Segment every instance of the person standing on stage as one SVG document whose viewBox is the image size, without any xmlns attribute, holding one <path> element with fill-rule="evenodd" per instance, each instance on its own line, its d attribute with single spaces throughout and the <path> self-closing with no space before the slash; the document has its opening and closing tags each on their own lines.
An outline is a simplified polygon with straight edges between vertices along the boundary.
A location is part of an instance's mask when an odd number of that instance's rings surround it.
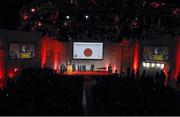
<svg viewBox="0 0 180 117">
<path fill-rule="evenodd" d="M 112 73 L 112 68 L 111 64 L 109 64 L 108 69 L 108 71 Z"/>
<path fill-rule="evenodd" d="M 94 70 L 94 66 L 95 65 L 91 64 L 91 69 L 92 73 Z"/>
</svg>

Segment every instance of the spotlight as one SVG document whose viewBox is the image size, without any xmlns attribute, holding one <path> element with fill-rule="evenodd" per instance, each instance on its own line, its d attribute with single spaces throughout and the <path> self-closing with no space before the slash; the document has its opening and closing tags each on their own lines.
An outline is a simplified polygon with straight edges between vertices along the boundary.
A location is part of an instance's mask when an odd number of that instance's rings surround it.
<svg viewBox="0 0 180 117">
<path fill-rule="evenodd" d="M 148 69 L 150 67 L 150 63 L 146 63 Z"/>
<path fill-rule="evenodd" d="M 24 22 L 25 21 L 29 20 L 29 16 L 28 15 L 24 15 L 23 18 Z"/>
<path fill-rule="evenodd" d="M 160 68 L 163 69 L 164 69 L 164 64 L 161 64 Z"/>
<path fill-rule="evenodd" d="M 67 22 L 64 22 L 64 25 L 67 26 L 68 25 Z"/>
<path fill-rule="evenodd" d="M 146 67 L 146 63 L 144 61 L 143 63 L 143 67 Z"/>
<path fill-rule="evenodd" d="M 31 8 L 31 12 L 34 13 L 36 12 L 36 9 L 35 8 Z"/>
<path fill-rule="evenodd" d="M 68 16 L 66 16 L 66 19 L 70 19 L 70 17 Z"/>
<path fill-rule="evenodd" d="M 88 14 L 87 16 L 86 14 L 85 19 L 88 20 L 89 18 Z"/>
<path fill-rule="evenodd" d="M 158 63 L 157 62 L 156 67 L 160 67 L 160 64 Z"/>
<path fill-rule="evenodd" d="M 14 72 L 18 71 L 19 69 L 18 68 L 14 68 Z"/>
<path fill-rule="evenodd" d="M 151 63 L 151 67 L 155 67 L 155 63 Z"/>
<path fill-rule="evenodd" d="M 38 22 L 38 26 L 42 26 L 42 22 Z"/>
</svg>

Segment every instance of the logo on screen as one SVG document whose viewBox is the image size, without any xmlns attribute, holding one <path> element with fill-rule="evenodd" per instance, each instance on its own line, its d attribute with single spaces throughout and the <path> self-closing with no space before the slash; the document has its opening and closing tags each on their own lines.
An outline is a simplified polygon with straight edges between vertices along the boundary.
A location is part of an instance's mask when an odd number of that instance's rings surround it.
<svg viewBox="0 0 180 117">
<path fill-rule="evenodd" d="M 84 51 L 84 55 L 87 57 L 90 57 L 92 54 L 92 50 L 90 48 L 86 48 Z"/>
</svg>

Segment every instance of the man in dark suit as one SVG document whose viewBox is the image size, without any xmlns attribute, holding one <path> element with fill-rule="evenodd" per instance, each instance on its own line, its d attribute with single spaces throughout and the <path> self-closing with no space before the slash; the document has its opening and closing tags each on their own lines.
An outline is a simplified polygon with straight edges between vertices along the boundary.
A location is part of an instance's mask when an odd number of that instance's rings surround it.
<svg viewBox="0 0 180 117">
<path fill-rule="evenodd" d="M 95 65 L 91 64 L 91 69 L 92 73 L 94 70 L 94 66 Z"/>
</svg>

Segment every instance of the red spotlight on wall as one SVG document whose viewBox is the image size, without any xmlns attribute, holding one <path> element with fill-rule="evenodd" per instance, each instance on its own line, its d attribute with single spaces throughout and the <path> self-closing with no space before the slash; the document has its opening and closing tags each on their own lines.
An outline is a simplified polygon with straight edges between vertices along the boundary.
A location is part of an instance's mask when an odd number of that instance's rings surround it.
<svg viewBox="0 0 180 117">
<path fill-rule="evenodd" d="M 49 42 L 48 43 L 48 39 L 49 37 L 47 35 L 43 37 L 41 41 L 41 68 L 44 68 L 46 63 L 47 53 L 47 46 Z"/>
<path fill-rule="evenodd" d="M 180 37 L 178 37 L 176 45 L 176 65 L 175 74 L 175 78 L 177 78 L 178 74 L 180 71 Z"/>
<path fill-rule="evenodd" d="M 136 41 L 134 47 L 134 56 L 133 63 L 133 67 L 135 71 L 136 73 L 139 67 L 139 54 L 140 42 L 138 41 Z M 150 64 L 147 65 L 146 63 L 147 68 L 149 65 Z"/>
<path fill-rule="evenodd" d="M 12 68 L 8 70 L 8 74 L 7 74 L 9 78 L 13 78 L 19 73 L 20 69 L 15 67 L 16 68 Z"/>
<path fill-rule="evenodd" d="M 13 78 L 14 76 L 14 71 L 10 70 L 9 69 L 8 76 L 9 78 Z"/>
<path fill-rule="evenodd" d="M 3 80 L 4 82 L 5 74 L 5 70 L 4 57 L 5 55 L 3 51 L 1 49 L 0 51 L 0 90 L 3 89 L 4 84 Z M 1 46 L 4 44 L 0 42 L 0 46 Z"/>
<path fill-rule="evenodd" d="M 46 65 L 46 67 L 49 66 L 53 66 L 53 69 L 56 70 L 58 69 L 58 65 L 62 63 L 62 60 L 64 60 L 65 55 L 64 51 L 65 52 L 64 44 L 65 43 L 61 42 L 58 41 L 54 39 L 56 38 L 52 38 L 46 35 L 46 36 L 43 37 L 41 41 L 41 66 L 43 69 Z"/>
<path fill-rule="evenodd" d="M 8 74 L 9 78 L 13 78 L 14 76 L 15 75 L 11 72 L 9 73 Z"/>
</svg>

